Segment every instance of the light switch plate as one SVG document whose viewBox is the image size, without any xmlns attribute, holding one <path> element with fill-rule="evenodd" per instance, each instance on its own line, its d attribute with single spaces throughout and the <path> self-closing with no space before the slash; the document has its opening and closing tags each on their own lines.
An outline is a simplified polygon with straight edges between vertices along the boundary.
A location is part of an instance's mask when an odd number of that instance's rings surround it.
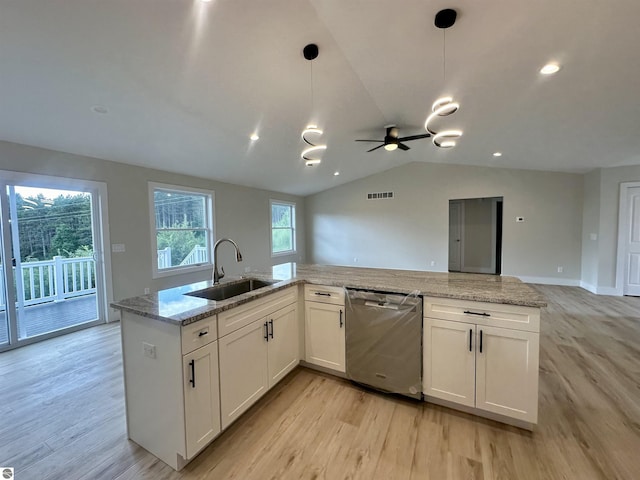
<svg viewBox="0 0 640 480">
<path fill-rule="evenodd" d="M 115 253 L 121 253 L 125 252 L 125 244 L 112 244 L 112 252 Z"/>
</svg>

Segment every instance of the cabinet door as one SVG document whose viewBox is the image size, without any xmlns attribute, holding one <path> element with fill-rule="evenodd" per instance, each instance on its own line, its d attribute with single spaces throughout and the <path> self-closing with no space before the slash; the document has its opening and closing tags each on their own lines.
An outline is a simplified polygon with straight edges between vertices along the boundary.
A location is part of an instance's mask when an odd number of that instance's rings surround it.
<svg viewBox="0 0 640 480">
<path fill-rule="evenodd" d="M 190 459 L 211 441 L 220 431 L 220 408 L 218 364 L 218 343 L 215 341 L 197 349 L 183 357 L 185 416 L 186 446 L 187 459 Z"/>
<path fill-rule="evenodd" d="M 345 372 L 345 339 L 344 316 L 344 306 L 319 303 L 315 302 L 306 302 L 305 307 L 305 360 L 310 363 L 341 372 Z"/>
<path fill-rule="evenodd" d="M 539 334 L 535 333 L 492 327 L 478 326 L 476 397 L 477 408 L 533 423 L 537 423 Z M 480 343 L 482 337 L 482 349 Z"/>
<path fill-rule="evenodd" d="M 268 356 L 269 388 L 271 388 L 299 363 L 299 349 L 297 313 L 297 306 L 294 304 L 277 311 L 268 317 L 270 337 L 268 341 Z"/>
<path fill-rule="evenodd" d="M 476 325 L 467 323 L 425 318 L 424 326 L 423 355 L 423 394 L 472 407 L 475 405 L 475 339 Z"/>
<path fill-rule="evenodd" d="M 262 396 L 268 388 L 267 348 L 265 320 L 259 320 L 235 331 L 219 339 L 221 415 L 222 428 L 224 429 L 228 426 Z"/>
</svg>

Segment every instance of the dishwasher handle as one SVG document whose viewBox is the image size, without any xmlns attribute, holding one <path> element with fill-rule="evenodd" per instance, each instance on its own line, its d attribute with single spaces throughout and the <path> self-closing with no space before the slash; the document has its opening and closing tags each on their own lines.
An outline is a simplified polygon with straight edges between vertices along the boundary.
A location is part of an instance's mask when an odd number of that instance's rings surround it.
<svg viewBox="0 0 640 480">
<path fill-rule="evenodd" d="M 399 310 L 399 305 L 397 304 L 381 302 L 373 301 L 364 301 L 364 306 L 368 307 L 381 308 L 395 310 Z"/>
</svg>

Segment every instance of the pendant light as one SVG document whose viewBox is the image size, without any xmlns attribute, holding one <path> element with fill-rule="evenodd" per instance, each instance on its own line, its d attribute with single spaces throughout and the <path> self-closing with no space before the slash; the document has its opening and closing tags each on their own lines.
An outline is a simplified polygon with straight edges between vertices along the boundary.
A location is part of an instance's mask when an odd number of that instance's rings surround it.
<svg viewBox="0 0 640 480">
<path fill-rule="evenodd" d="M 455 102 L 451 96 L 444 96 L 437 99 L 432 105 L 432 112 L 427 118 L 425 122 L 425 130 L 431 134 L 433 144 L 441 148 L 450 148 L 456 146 L 456 139 L 462 135 L 462 131 L 458 129 L 445 130 L 438 132 L 432 125 L 433 120 L 439 117 L 443 117 L 448 116 L 456 112 L 460 107 L 459 103 Z M 443 30 L 443 84 L 446 79 L 446 41 L 445 30 L 454 24 L 457 16 L 456 10 L 451 9 L 444 9 L 437 13 L 434 22 L 435 26 Z"/>
<path fill-rule="evenodd" d="M 314 139 L 313 141 L 309 138 L 322 136 L 323 132 L 317 125 L 313 125 L 309 124 L 303 131 L 301 135 L 302 139 L 308 146 L 301 153 L 301 157 L 305 162 L 305 166 L 314 166 L 321 163 L 319 153 L 327 149 L 327 144 L 316 144 Z M 303 52 L 304 58 L 310 62 L 311 68 L 310 82 L 311 88 L 311 108 L 313 113 L 314 102 L 313 81 L 313 60 L 319 55 L 319 47 L 315 44 L 309 44 L 304 47 Z"/>
</svg>

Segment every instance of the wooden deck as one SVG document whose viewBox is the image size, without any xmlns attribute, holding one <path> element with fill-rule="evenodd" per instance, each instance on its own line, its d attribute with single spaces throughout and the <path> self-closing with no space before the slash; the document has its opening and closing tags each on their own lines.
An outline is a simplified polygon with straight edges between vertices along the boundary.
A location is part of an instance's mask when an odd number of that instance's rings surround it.
<svg viewBox="0 0 640 480">
<path fill-rule="evenodd" d="M 55 302 L 25 307 L 25 314 L 22 320 L 26 328 L 27 338 L 73 326 L 88 322 L 97 319 L 96 295 L 94 294 L 84 296 L 65 300 L 61 302 Z M 6 311 L 0 311 L 0 345 L 7 343 L 8 339 Z"/>
</svg>

